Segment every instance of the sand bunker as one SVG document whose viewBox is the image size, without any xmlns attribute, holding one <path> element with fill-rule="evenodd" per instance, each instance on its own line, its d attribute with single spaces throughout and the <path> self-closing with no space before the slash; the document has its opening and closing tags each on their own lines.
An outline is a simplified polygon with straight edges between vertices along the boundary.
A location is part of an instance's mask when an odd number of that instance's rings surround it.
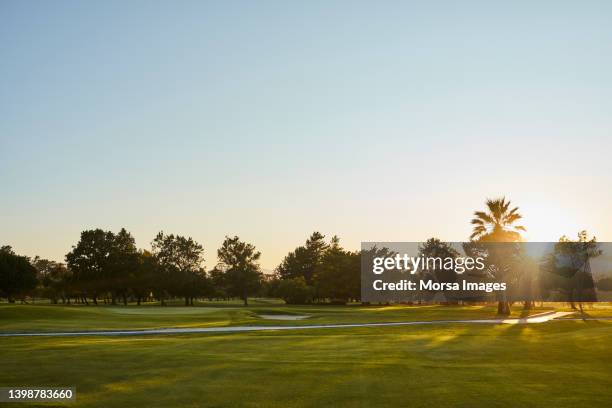
<svg viewBox="0 0 612 408">
<path fill-rule="evenodd" d="M 303 315 L 285 315 L 277 314 L 271 315 L 263 314 L 261 315 L 257 315 L 261 318 L 268 320 L 301 320 L 309 317 L 311 316 Z"/>
</svg>

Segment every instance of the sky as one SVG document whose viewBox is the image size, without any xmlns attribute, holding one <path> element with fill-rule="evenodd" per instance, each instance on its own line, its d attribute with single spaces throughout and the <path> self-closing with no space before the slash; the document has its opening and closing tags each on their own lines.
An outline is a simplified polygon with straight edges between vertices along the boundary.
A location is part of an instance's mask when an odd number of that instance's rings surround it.
<svg viewBox="0 0 612 408">
<path fill-rule="evenodd" d="M 346 249 L 358 249 L 361 241 L 422 241 L 433 236 L 449 241 L 468 240 L 472 213 L 483 208 L 485 199 L 505 196 L 521 209 L 529 241 L 550 241 L 586 229 L 602 241 L 612 241 L 612 1 L 465 1 L 378 2 L 152 1 L 49 2 L 0 0 L 0 244 L 9 244 L 20 254 L 62 260 L 84 229 L 130 230 L 140 248 L 148 248 L 158 230 L 190 236 L 204 245 L 207 268 L 216 264 L 216 250 L 227 234 L 251 242 L 262 252 L 261 266 L 272 270 L 287 252 L 302 244 L 313 231 L 339 236 Z"/>
</svg>

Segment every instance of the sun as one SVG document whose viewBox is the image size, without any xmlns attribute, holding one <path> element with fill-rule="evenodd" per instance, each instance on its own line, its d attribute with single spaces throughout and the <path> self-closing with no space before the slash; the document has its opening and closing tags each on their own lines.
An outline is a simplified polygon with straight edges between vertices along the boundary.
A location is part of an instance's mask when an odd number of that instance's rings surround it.
<svg viewBox="0 0 612 408">
<path fill-rule="evenodd" d="M 572 237 L 585 227 L 577 221 L 577 216 L 567 209 L 557 204 L 542 202 L 535 202 L 533 203 L 525 203 L 520 206 L 520 213 L 524 216 L 520 224 L 526 227 L 527 231 L 523 235 L 526 241 L 537 242 L 556 242 L 561 236 L 566 235 Z"/>
</svg>

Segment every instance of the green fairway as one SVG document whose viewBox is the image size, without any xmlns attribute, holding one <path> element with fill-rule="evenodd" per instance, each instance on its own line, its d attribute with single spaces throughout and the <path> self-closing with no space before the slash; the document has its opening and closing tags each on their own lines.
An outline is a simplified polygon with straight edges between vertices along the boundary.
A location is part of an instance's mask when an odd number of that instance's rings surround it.
<svg viewBox="0 0 612 408">
<path fill-rule="evenodd" d="M 612 356 L 609 346 L 612 336 L 612 321 L 556 321 L 542 324 L 522 325 L 484 325 L 457 324 L 411 327 L 384 327 L 225 334 L 119 337 L 99 337 L 0 338 L 0 352 L 4 369 L 0 371 L 0 386 L 76 386 L 78 396 L 76 406 L 93 407 L 242 406 L 257 407 L 362 406 L 433 406 L 544 407 L 611 406 Z M 257 313 L 309 314 L 315 323 L 488 318 L 496 317 L 493 306 L 427 306 L 415 307 L 309 306 L 297 307 L 260 303 L 248 308 L 231 306 L 203 307 L 83 307 L 0 305 L 0 331 L 94 328 L 110 328 L 263 324 Z M 594 315 L 611 315 L 608 305 L 589 309 Z"/>
<path fill-rule="evenodd" d="M 487 319 L 496 317 L 496 306 L 359 306 L 289 306 L 262 301 L 255 301 L 252 306 L 246 308 L 229 304 L 216 304 L 206 307 L 114 306 L 62 306 L 40 305 L 0 305 L 0 332 L 25 331 L 132 329 L 171 327 L 198 327 L 256 325 L 298 325 L 344 323 L 359 323 L 433 320 Z M 263 315 L 285 314 L 309 316 L 306 320 L 294 321 L 264 320 L 258 316 Z M 525 315 L 519 305 L 513 308 L 512 318 Z M 552 309 L 549 307 L 533 309 L 530 313 L 536 313 Z M 608 315 L 612 315 L 612 309 L 604 309 Z"/>
<path fill-rule="evenodd" d="M 0 372 L 0 383 L 4 385 L 52 385 L 77 386 L 77 405 L 90 407 L 158 406 L 254 406 L 384 406 L 522 406 L 544 407 L 611 406 L 612 370 L 609 363 L 612 359 L 609 344 L 612 337 L 612 323 L 571 321 L 525 326 L 499 325 L 495 326 L 463 325 L 405 328 L 377 328 L 317 331 L 253 333 L 224 335 L 105 338 L 1 338 L 0 345 L 5 369 Z"/>
</svg>

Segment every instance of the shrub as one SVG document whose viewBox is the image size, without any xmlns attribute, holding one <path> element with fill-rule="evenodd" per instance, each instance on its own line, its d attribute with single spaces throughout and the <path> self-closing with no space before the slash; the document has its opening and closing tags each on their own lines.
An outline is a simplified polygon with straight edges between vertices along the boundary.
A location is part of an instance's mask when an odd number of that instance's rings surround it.
<svg viewBox="0 0 612 408">
<path fill-rule="evenodd" d="M 299 277 L 295 278 L 282 280 L 278 283 L 277 292 L 278 297 L 282 298 L 287 304 L 303 304 L 310 303 L 313 297 L 314 291 L 312 287 L 307 285 L 303 277 Z"/>
</svg>

